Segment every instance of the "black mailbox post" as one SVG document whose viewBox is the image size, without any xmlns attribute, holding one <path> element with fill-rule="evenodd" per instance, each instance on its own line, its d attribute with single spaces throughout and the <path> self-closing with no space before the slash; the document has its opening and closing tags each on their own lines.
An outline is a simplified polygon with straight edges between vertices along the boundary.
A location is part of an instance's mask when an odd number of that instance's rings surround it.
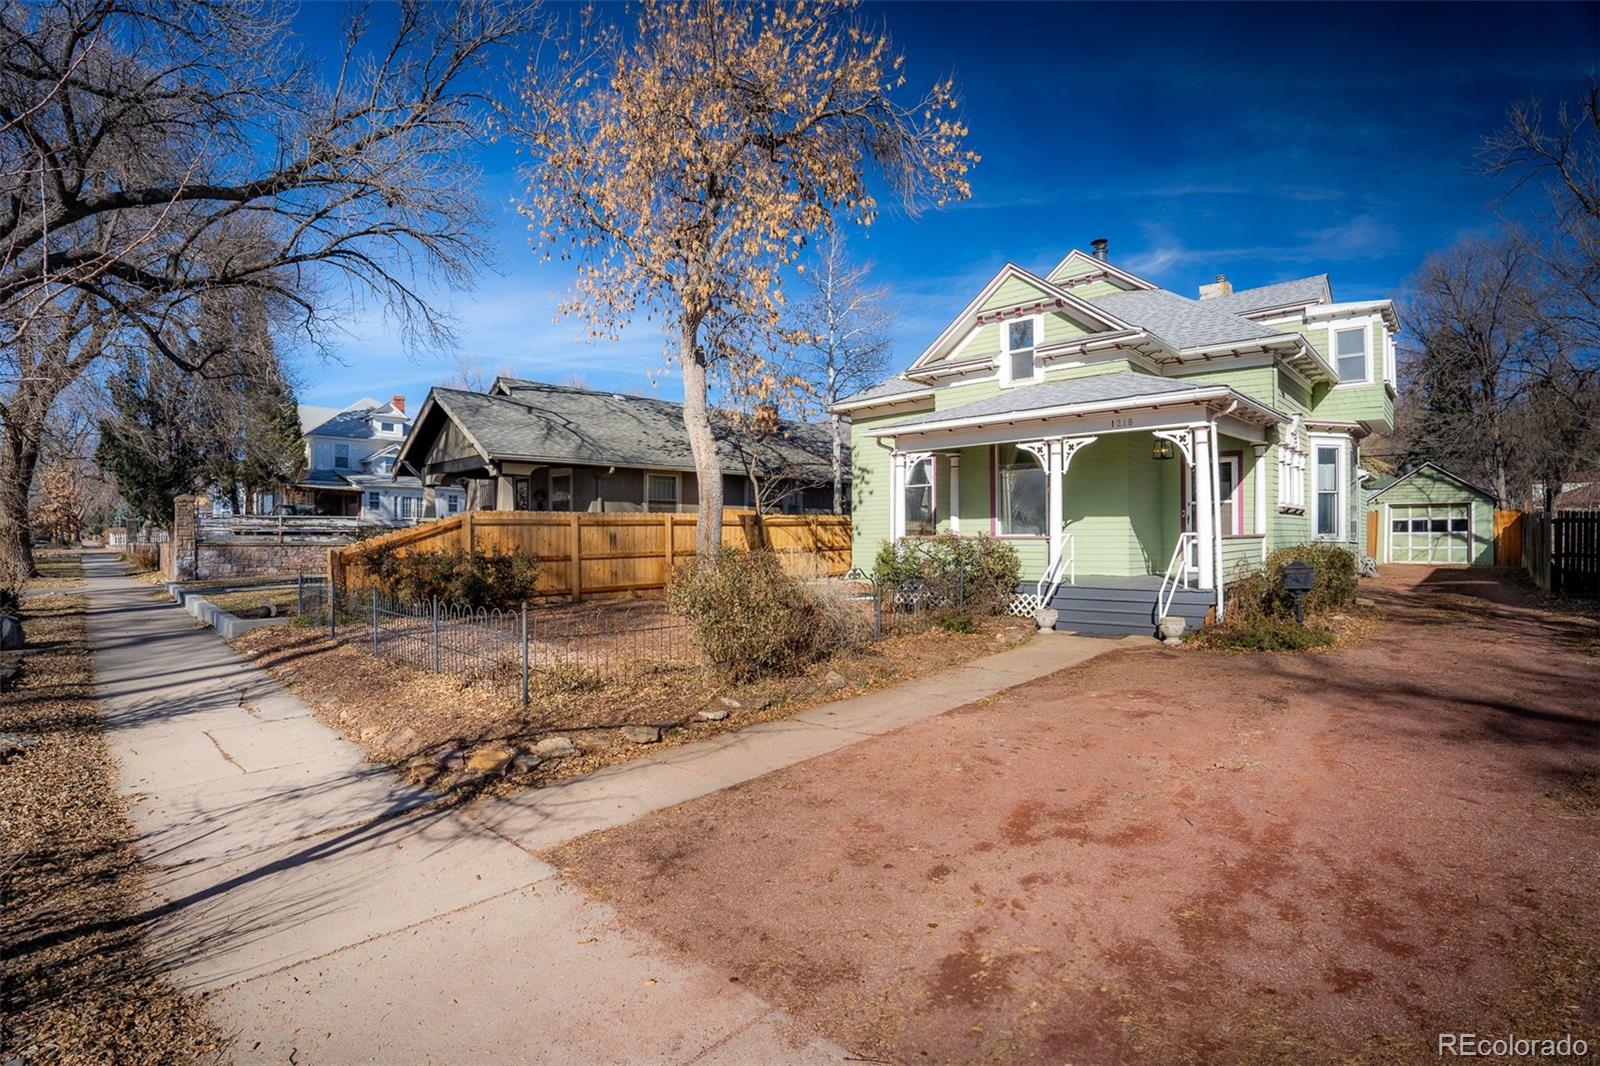
<svg viewBox="0 0 1600 1066">
<path fill-rule="evenodd" d="M 1297 557 L 1284 567 L 1282 575 L 1283 589 L 1293 597 L 1295 606 L 1297 622 L 1304 625 L 1303 604 L 1304 598 L 1313 586 L 1315 571 L 1313 567 Z"/>
</svg>

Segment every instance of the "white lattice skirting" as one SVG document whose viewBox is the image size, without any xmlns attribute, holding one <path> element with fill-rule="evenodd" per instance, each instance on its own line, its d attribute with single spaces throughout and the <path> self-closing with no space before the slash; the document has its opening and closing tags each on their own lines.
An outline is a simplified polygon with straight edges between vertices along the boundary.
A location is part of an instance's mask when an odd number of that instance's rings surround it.
<svg viewBox="0 0 1600 1066">
<path fill-rule="evenodd" d="M 1042 597 L 1034 593 L 1018 593 L 1013 596 L 1009 606 L 1009 614 L 1021 617 L 1030 617 L 1045 606 Z"/>
</svg>

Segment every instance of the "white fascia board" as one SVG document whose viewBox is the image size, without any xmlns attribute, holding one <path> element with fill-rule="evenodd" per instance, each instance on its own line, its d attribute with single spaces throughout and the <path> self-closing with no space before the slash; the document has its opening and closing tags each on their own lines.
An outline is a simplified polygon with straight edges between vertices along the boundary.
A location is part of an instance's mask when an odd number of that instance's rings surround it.
<svg viewBox="0 0 1600 1066">
<path fill-rule="evenodd" d="M 1226 386 L 1168 394 L 1157 394 L 1009 412 L 993 415 L 972 416 L 910 425 L 887 426 L 865 431 L 865 435 L 878 437 L 974 427 L 992 423 L 1021 420 L 1033 421 L 1065 416 L 1129 409 L 1151 409 L 1167 406 L 1202 403 L 1220 400 L 1238 400 L 1241 408 L 1252 408 L 1257 416 L 1275 423 L 1287 420 L 1282 414 Z"/>
<path fill-rule="evenodd" d="M 1399 332 L 1399 321 L 1391 300 L 1387 299 L 1371 300 L 1322 305 L 1307 308 L 1307 319 L 1327 319 L 1343 317 L 1370 316 L 1381 316 L 1388 327 L 1395 332 Z"/>
<path fill-rule="evenodd" d="M 1049 295 L 1061 301 L 1092 321 L 1098 321 L 1115 330 L 1132 330 L 1134 327 L 1050 282 L 1008 261 L 961 312 L 916 359 L 907 370 L 907 374 L 917 370 L 936 353 L 946 348 L 953 339 L 956 331 L 965 325 L 970 325 L 973 317 L 982 305 L 1005 281 L 1015 278 L 1037 286 Z"/>
<path fill-rule="evenodd" d="M 876 407 L 889 406 L 919 402 L 933 398 L 934 390 L 930 388 L 923 390 L 868 398 L 854 402 L 842 401 L 827 408 L 830 413 L 847 413 Z"/>
<path fill-rule="evenodd" d="M 1096 265 L 1091 269 L 1100 270 L 1132 285 L 1139 289 L 1154 291 L 1158 286 L 1132 273 L 1112 265 L 1107 261 L 1099 259 L 1091 253 L 1084 253 L 1081 249 L 1073 248 L 1046 275 L 1046 279 L 1053 279 L 1055 274 L 1059 271 L 1076 255 L 1089 259 Z"/>
</svg>

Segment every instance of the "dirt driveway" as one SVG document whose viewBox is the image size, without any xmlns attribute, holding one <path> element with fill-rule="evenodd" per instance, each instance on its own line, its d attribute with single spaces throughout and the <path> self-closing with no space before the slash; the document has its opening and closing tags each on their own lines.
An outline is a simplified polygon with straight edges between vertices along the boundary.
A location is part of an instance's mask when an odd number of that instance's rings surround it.
<svg viewBox="0 0 1600 1066">
<path fill-rule="evenodd" d="M 904 1062 L 1325 1061 L 1344 1054 L 1401 1061 L 1433 1058 L 1436 1032 L 1586 1034 L 1594 1054 L 1600 1020 L 1600 627 L 1535 611 L 1518 591 L 1481 572 L 1393 566 L 1371 589 L 1385 621 L 1369 643 L 1324 655 L 1223 655 L 1161 649 L 1126 651 L 568 846 L 556 861 L 655 935 L 874 1060 Z"/>
</svg>

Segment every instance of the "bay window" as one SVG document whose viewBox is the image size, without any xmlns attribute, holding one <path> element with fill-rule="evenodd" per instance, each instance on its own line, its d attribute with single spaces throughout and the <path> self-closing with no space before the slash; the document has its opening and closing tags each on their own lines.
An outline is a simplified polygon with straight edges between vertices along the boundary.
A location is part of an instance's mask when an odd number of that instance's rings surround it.
<svg viewBox="0 0 1600 1066">
<path fill-rule="evenodd" d="M 1027 536 L 1047 536 L 1047 484 L 1046 473 L 1037 456 L 1016 444 L 1002 444 L 995 447 L 996 479 L 996 533 L 1000 535 Z"/>
</svg>

